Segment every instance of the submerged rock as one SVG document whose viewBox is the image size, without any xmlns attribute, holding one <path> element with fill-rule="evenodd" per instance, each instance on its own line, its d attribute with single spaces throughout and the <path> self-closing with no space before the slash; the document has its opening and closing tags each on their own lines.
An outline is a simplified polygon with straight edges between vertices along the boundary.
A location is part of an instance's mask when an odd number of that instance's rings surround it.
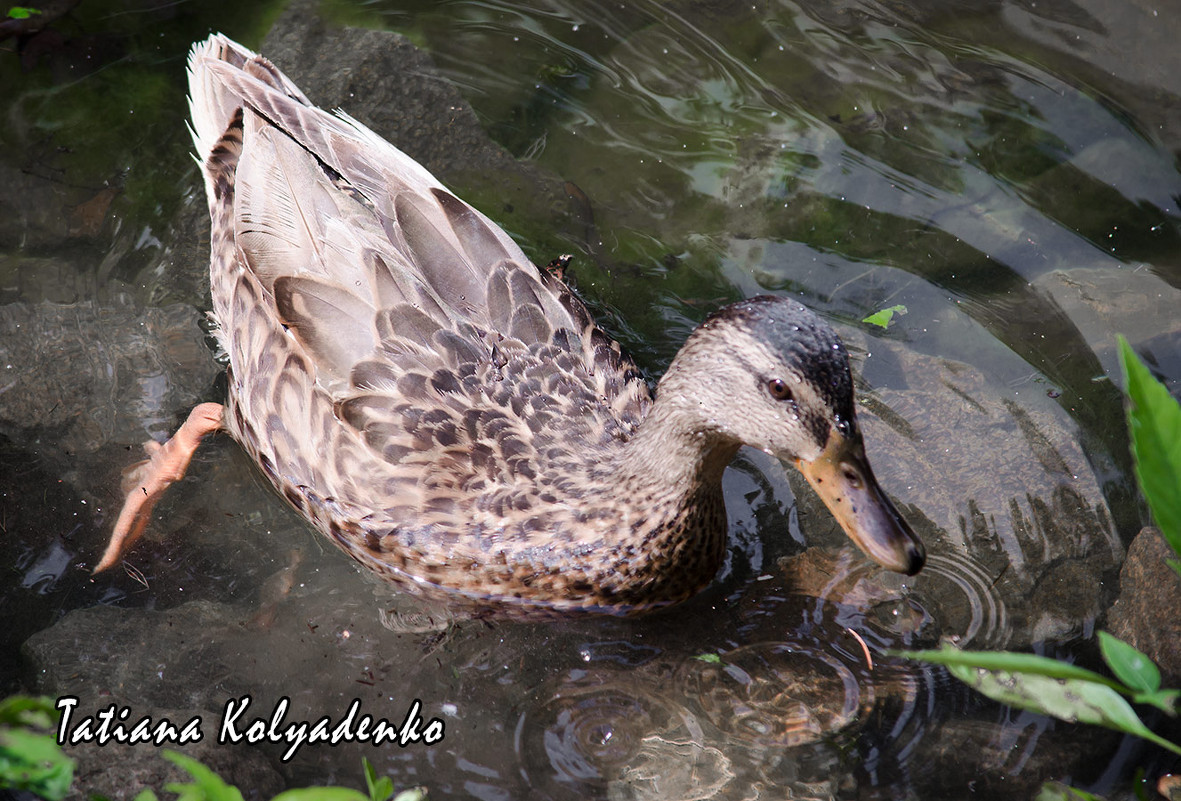
<svg viewBox="0 0 1181 801">
<path fill-rule="evenodd" d="M 45 302 L 35 304 L 13 303 L 0 306 L 0 434 L 24 446 L 36 441 L 40 452 L 53 461 L 70 461 L 110 444 L 137 446 L 149 437 L 164 438 L 173 432 L 176 410 L 198 403 L 218 372 L 199 325 L 200 311 L 180 304 L 145 309 L 125 299 L 105 305 L 90 301 L 66 304 Z"/>
<path fill-rule="evenodd" d="M 63 744 L 67 755 L 77 761 L 74 798 L 87 798 L 96 793 L 115 800 L 133 798 L 142 788 L 162 789 L 168 781 L 189 780 L 188 775 L 162 757 L 158 749 L 149 743 L 127 744 L 114 739 L 99 743 L 97 713 L 114 705 L 116 724 L 123 709 L 129 710 L 122 726 L 129 731 L 143 718 L 150 718 L 153 726 L 166 718 L 180 729 L 196 715 L 208 719 L 199 742 L 164 742 L 164 746 L 201 761 L 227 781 L 240 787 L 248 798 L 266 799 L 283 789 L 283 781 L 261 752 L 248 746 L 224 748 L 217 743 L 216 702 L 206 694 L 233 671 L 202 639 L 238 621 L 238 616 L 226 614 L 227 606 L 198 601 L 168 612 L 138 612 L 105 606 L 75 611 L 54 626 L 29 638 L 22 651 L 35 679 L 37 692 L 57 698 L 75 698 L 77 702 L 65 720 L 67 729 L 79 742 Z M 87 646 L 95 641 L 94 632 L 102 632 L 104 646 L 96 649 Z"/>
</svg>

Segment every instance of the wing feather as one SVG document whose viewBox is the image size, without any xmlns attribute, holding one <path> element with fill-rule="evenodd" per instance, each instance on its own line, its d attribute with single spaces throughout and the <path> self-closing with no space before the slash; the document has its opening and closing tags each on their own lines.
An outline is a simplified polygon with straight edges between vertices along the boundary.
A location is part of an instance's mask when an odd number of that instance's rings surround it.
<svg viewBox="0 0 1181 801">
<path fill-rule="evenodd" d="M 347 381 L 354 365 L 371 355 L 374 349 L 374 309 L 355 294 L 334 283 L 317 277 L 283 275 L 274 280 L 274 296 L 280 320 L 313 357 L 318 371 L 325 377 L 338 382 Z"/>
<path fill-rule="evenodd" d="M 403 483 L 452 481 L 463 463 L 497 492 L 537 470 L 530 461 L 548 437 L 595 438 L 630 431 L 650 403 L 646 384 L 618 346 L 598 329 L 586 307 L 560 278 L 537 270 L 506 232 L 444 188 L 426 169 L 351 117 L 319 110 L 271 64 L 221 36 L 196 47 L 190 60 L 194 142 L 206 158 L 239 113 L 243 121 L 243 147 L 236 174 L 236 244 L 275 314 L 315 367 L 317 382 L 331 392 L 336 419 L 357 431 L 359 445 L 387 463 Z M 433 465 L 430 471 L 404 472 L 420 462 Z M 407 497 L 391 506 L 414 506 Z M 284 404 L 296 403 L 287 389 Z"/>
</svg>

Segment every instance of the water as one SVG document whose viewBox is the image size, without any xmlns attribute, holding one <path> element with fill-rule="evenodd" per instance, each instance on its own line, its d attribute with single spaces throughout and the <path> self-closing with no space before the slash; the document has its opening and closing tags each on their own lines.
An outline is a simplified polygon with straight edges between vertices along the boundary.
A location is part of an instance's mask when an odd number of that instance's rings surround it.
<svg viewBox="0 0 1181 801">
<path fill-rule="evenodd" d="M 744 452 L 726 477 L 732 546 L 715 586 L 681 608 L 643 620 L 468 621 L 441 632 L 391 633 L 382 621 L 431 628 L 446 611 L 410 609 L 323 545 L 264 485 L 232 442 L 215 438 L 163 503 L 127 574 L 89 577 L 118 499 L 119 474 L 146 437 L 163 437 L 197 401 L 221 397 L 199 312 L 208 306 L 198 178 L 186 151 L 183 60 L 189 44 L 215 28 L 258 47 L 276 12 L 251 8 L 225 18 L 198 4 L 88 3 L 16 55 L 5 42 L 0 205 L 0 527 L 9 577 L 0 582 L 3 688 L 78 694 L 82 706 L 120 702 L 138 715 L 202 716 L 204 758 L 228 760 L 247 786 L 359 781 L 362 755 L 402 786 L 426 784 L 434 797 L 665 798 L 866 798 L 1029 797 L 1049 778 L 1104 792 L 1126 792 L 1136 767 L 1158 772 L 1169 761 L 1138 742 L 995 707 L 935 671 L 887 658 L 885 648 L 956 641 L 1093 660 L 1091 640 L 1117 590 L 1116 571 L 1143 518 L 1130 479 L 1113 338 L 1122 331 L 1177 396 L 1181 371 L 1178 320 L 1181 104 L 1176 65 L 1177 12 L 1128 3 L 972 4 L 609 3 L 568 0 L 538 7 L 502 2 L 328 4 L 332 20 L 408 34 L 476 111 L 481 128 L 535 171 L 520 173 L 488 153 L 423 153 L 451 167 L 443 178 L 515 235 L 538 264 L 572 252 L 574 280 L 599 319 L 656 378 L 693 326 L 726 301 L 766 292 L 797 296 L 836 325 L 853 357 L 869 454 L 879 478 L 927 542 L 932 561 L 915 580 L 881 574 L 858 557 L 795 473 L 762 454 Z M 341 718 L 355 697 L 367 712 L 400 723 L 414 698 L 447 728 L 437 745 L 305 747 L 282 763 L 283 746 L 216 745 L 217 724 L 227 701 L 247 695 L 261 717 L 289 696 L 289 719 Z M 348 48 L 278 61 L 317 100 L 374 121 L 429 128 L 439 109 L 370 101 L 373 88 L 437 77 L 366 73 Z M 151 748 L 107 746 L 98 760 L 158 760 Z M 300 76 L 341 61 L 339 80 L 318 92 Z M 871 311 L 905 305 L 884 331 L 859 322 Z"/>
</svg>

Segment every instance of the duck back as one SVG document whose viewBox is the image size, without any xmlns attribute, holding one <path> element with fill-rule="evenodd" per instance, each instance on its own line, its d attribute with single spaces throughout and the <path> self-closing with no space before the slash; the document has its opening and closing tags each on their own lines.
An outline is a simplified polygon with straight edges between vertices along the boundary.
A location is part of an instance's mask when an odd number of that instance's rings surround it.
<svg viewBox="0 0 1181 801">
<path fill-rule="evenodd" d="M 229 399 L 224 423 L 284 495 L 347 551 L 387 577 L 419 583 L 440 583 L 507 539 L 543 536 L 555 507 L 578 503 L 576 471 L 629 439 L 651 403 L 647 385 L 619 347 L 598 329 L 586 308 L 560 279 L 535 267 L 512 239 L 486 217 L 450 193 L 424 168 L 354 119 L 318 109 L 270 63 L 221 35 L 195 46 L 189 64 L 194 140 L 203 169 L 212 222 L 211 294 L 220 341 L 229 356 Z"/>
</svg>

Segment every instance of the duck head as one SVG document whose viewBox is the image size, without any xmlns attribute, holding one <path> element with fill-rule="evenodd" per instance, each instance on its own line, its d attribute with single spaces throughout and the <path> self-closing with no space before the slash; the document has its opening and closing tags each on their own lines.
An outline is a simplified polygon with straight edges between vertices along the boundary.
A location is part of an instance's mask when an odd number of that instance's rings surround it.
<svg viewBox="0 0 1181 801">
<path fill-rule="evenodd" d="M 868 462 L 855 414 L 854 391 L 846 350 L 830 326 L 797 302 L 777 297 L 756 297 L 725 307 L 711 316 L 689 338 L 659 386 L 658 400 L 676 402 L 691 419 L 695 434 L 719 441 L 749 445 L 797 466 L 848 535 L 871 559 L 886 568 L 912 576 L 925 564 L 925 547 L 879 485 Z"/>
</svg>

